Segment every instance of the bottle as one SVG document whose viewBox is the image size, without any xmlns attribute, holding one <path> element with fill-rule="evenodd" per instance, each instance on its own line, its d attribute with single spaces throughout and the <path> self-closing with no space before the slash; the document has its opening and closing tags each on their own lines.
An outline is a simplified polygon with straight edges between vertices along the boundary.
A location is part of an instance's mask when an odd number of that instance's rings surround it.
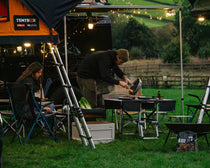
<svg viewBox="0 0 210 168">
<path fill-rule="evenodd" d="M 161 98 L 160 91 L 158 91 L 158 96 L 157 96 L 159 100 Z"/>
</svg>

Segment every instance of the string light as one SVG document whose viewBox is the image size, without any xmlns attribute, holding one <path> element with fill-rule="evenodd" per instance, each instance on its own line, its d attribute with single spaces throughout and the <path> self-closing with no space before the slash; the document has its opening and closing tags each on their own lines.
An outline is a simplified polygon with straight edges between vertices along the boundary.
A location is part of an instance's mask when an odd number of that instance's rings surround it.
<svg viewBox="0 0 210 168">
<path fill-rule="evenodd" d="M 27 47 L 31 47 L 31 43 L 27 42 L 23 44 L 25 45 L 23 46 Z"/>
<path fill-rule="evenodd" d="M 92 17 L 89 18 L 88 29 L 92 30 L 94 27 L 94 25 Z"/>
<path fill-rule="evenodd" d="M 205 17 L 203 16 L 199 16 L 198 19 L 199 22 L 204 22 L 205 21 Z"/>
<path fill-rule="evenodd" d="M 145 9 L 139 9 L 135 10 L 135 9 L 131 11 L 132 10 L 127 9 L 122 11 L 123 10 L 118 9 L 116 10 L 112 10 L 109 12 L 119 17 L 124 17 L 126 19 L 132 18 L 137 15 L 140 14 L 145 15 L 148 19 L 152 20 L 154 20 L 152 19 L 161 21 L 164 17 L 174 16 L 175 14 L 175 10 L 168 10 L 162 13 L 161 16 L 153 16 L 155 15 L 154 11 L 152 14 L 147 11 L 149 10 Z M 94 25 L 95 25 L 92 20 L 93 19 L 92 16 L 90 17 L 88 17 L 88 24 L 84 24 L 84 26 L 78 27 L 72 32 L 70 36 L 75 36 L 79 34 L 81 34 L 88 29 L 92 30 L 93 28 L 94 30 Z M 74 13 L 74 10 L 72 10 L 70 14 L 78 17 L 81 16 L 84 16 L 84 13 Z M 143 19 L 141 18 L 138 20 L 141 22 L 143 22 Z M 113 23 L 116 23 L 116 21 L 113 21 Z M 70 39 L 70 37 L 67 38 Z M 128 11 L 129 13 L 126 12 Z M 154 25 L 155 27 L 155 24 Z"/>
<path fill-rule="evenodd" d="M 95 48 L 91 48 L 90 51 L 93 52 L 95 51 Z"/>
<path fill-rule="evenodd" d="M 167 18 L 168 17 L 175 16 L 176 12 L 175 14 L 175 10 L 169 10 L 165 12 Z"/>
<path fill-rule="evenodd" d="M 92 30 L 94 28 L 94 24 L 92 23 L 88 23 L 88 29 Z"/>
<path fill-rule="evenodd" d="M 17 46 L 17 50 L 18 52 L 22 52 L 22 46 Z"/>
</svg>

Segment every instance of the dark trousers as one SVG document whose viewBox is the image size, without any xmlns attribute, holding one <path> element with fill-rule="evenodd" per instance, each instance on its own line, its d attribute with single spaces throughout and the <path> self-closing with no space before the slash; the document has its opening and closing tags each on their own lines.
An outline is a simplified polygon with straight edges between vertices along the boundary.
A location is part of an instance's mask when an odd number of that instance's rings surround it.
<svg viewBox="0 0 210 168">
<path fill-rule="evenodd" d="M 102 95 L 105 94 L 106 94 L 114 90 L 114 86 L 109 84 L 109 83 L 99 80 L 90 79 L 86 79 L 78 77 L 77 80 L 77 82 L 80 88 L 80 90 L 82 94 L 88 101 L 91 105 L 93 107 L 101 107 L 102 103 Z"/>
</svg>

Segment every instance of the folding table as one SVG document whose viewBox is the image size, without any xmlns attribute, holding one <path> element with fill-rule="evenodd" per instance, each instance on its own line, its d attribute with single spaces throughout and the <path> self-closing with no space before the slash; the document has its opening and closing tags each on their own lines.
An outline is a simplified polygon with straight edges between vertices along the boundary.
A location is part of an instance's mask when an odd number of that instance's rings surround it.
<svg viewBox="0 0 210 168">
<path fill-rule="evenodd" d="M 125 98 L 121 99 L 123 98 L 108 99 L 104 99 L 106 109 L 122 109 L 121 113 L 120 114 L 120 133 L 122 133 L 122 130 L 124 126 L 127 126 L 126 124 L 124 125 L 124 121 L 126 120 L 131 122 L 129 123 L 133 123 L 133 122 L 137 124 L 137 131 L 139 132 L 139 136 L 143 139 L 146 139 L 159 138 L 158 127 L 158 100 L 156 99 L 147 99 L 123 97 Z M 154 125 L 154 130 L 156 134 L 156 136 L 152 137 L 146 137 L 144 136 L 145 130 L 145 126 L 148 122 L 152 125 Z M 144 110 L 142 109 L 150 109 L 151 111 L 151 107 L 155 107 L 155 109 L 150 116 L 152 116 L 154 113 L 156 116 L 154 119 L 153 117 L 151 118 L 148 116 L 147 118 L 143 117 L 142 117 Z M 129 114 L 128 111 L 136 111 L 138 112 L 137 117 L 132 118 Z"/>
</svg>

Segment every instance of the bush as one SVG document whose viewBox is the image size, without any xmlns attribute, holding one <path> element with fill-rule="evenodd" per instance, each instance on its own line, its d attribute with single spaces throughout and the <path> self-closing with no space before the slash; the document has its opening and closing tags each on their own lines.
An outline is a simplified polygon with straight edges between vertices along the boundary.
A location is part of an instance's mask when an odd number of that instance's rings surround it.
<svg viewBox="0 0 210 168">
<path fill-rule="evenodd" d="M 134 19 L 130 17 L 129 21 L 126 17 L 122 16 L 119 17 L 115 14 L 109 14 L 112 24 L 112 34 L 113 48 L 124 48 L 130 50 L 135 46 L 139 48 L 140 49 L 132 49 L 139 50 L 138 52 L 132 51 L 138 54 L 140 50 L 141 55 L 139 56 L 145 56 L 148 58 L 152 58 L 156 57 L 157 58 L 159 54 L 156 44 L 154 36 L 152 32 L 148 27 L 143 24 L 141 24 Z M 136 57 L 138 57 L 138 55 L 133 56 Z"/>
<path fill-rule="evenodd" d="M 175 40 L 171 42 L 164 48 L 165 50 L 162 56 L 164 63 L 179 63 L 180 61 L 180 43 L 178 39 L 176 40 Z M 189 62 L 188 57 L 190 54 L 190 48 L 188 44 L 187 43 L 183 43 L 183 63 L 185 63 Z"/>
<path fill-rule="evenodd" d="M 145 54 L 144 53 L 141 49 L 141 48 L 137 46 L 133 46 L 130 50 L 129 55 L 130 53 L 130 60 L 139 59 L 144 59 L 145 58 Z"/>
<path fill-rule="evenodd" d="M 201 48 L 200 46 L 200 48 L 198 52 L 200 58 L 208 58 L 210 55 L 210 42 L 207 42 L 206 45 L 204 43 Z"/>
<path fill-rule="evenodd" d="M 118 17 L 117 14 L 109 13 L 109 16 L 111 20 L 112 32 L 112 36 L 113 48 L 122 48 L 122 41 L 123 31 L 127 24 L 128 20 L 126 17 L 122 16 Z"/>
</svg>

